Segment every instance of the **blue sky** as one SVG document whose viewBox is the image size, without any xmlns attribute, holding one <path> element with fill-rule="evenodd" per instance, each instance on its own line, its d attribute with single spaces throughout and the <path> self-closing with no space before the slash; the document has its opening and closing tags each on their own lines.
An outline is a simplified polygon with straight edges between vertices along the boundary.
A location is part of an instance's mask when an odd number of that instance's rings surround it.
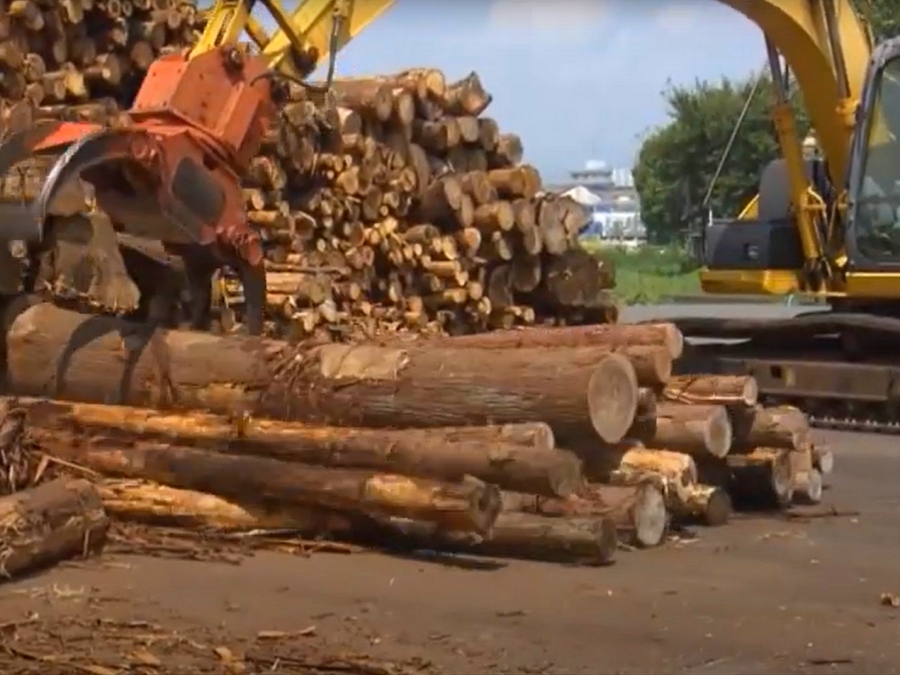
<svg viewBox="0 0 900 675">
<path fill-rule="evenodd" d="M 419 65 L 437 66 L 456 79 L 475 69 L 495 98 L 489 112 L 505 129 L 522 135 L 528 161 L 536 165 L 546 180 L 558 180 L 590 158 L 604 159 L 614 166 L 631 166 L 645 130 L 666 120 L 661 94 L 668 79 L 678 84 L 727 76 L 744 76 L 763 65 L 765 53 L 762 36 L 756 26 L 735 11 L 713 0 L 408 0 L 397 0 L 394 7 L 338 55 L 338 74 L 385 73 Z"/>
</svg>

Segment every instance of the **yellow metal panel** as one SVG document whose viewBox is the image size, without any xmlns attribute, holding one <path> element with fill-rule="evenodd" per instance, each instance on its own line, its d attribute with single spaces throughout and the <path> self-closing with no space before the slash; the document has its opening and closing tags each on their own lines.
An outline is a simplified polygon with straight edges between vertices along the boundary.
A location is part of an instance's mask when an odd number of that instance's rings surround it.
<svg viewBox="0 0 900 675">
<path fill-rule="evenodd" d="M 307 48 L 313 48 L 317 51 L 319 65 L 328 61 L 330 50 L 330 44 L 334 10 L 340 0 L 303 0 L 290 16 L 290 22 L 295 32 Z M 396 0 L 344 0 L 347 11 L 344 27 L 340 34 L 337 49 L 341 49 L 392 6 Z M 271 38 L 263 50 L 274 65 L 279 65 L 291 49 L 291 41 L 284 31 L 278 30 Z"/>
<path fill-rule="evenodd" d="M 888 273 L 855 272 L 847 274 L 846 289 L 847 295 L 854 298 L 885 298 L 900 299 L 900 273 Z"/>
<path fill-rule="evenodd" d="M 700 271 L 701 288 L 705 293 L 720 294 L 781 295 L 797 294 L 801 291 L 799 273 L 790 271 L 756 270 L 710 270 L 705 268 Z"/>
</svg>

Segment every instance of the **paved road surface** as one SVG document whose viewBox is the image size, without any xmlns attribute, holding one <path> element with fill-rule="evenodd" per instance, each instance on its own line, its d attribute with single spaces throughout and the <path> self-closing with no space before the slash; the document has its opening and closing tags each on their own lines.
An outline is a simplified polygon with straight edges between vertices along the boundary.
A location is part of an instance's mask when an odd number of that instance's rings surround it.
<svg viewBox="0 0 900 675">
<path fill-rule="evenodd" d="M 35 578 L 5 586 L 0 593 L 0 615 L 5 621 L 35 610 L 44 616 L 82 606 L 93 615 L 159 622 L 183 629 L 216 629 L 233 636 L 252 636 L 259 630 L 293 631 L 314 625 L 320 641 L 393 659 L 423 656 L 451 673 L 525 672 L 568 673 L 825 674 L 900 673 L 900 610 L 880 605 L 881 593 L 900 593 L 897 552 L 900 517 L 900 449 L 894 438 L 831 433 L 826 437 L 837 453 L 837 469 L 827 501 L 841 510 L 860 514 L 801 521 L 749 516 L 716 530 L 700 530 L 697 541 L 673 542 L 658 550 L 622 553 L 614 566 L 602 569 L 578 569 L 523 561 L 480 570 L 373 554 L 342 555 L 319 553 L 307 558 L 263 553 L 239 566 L 142 558 L 121 558 L 112 565 L 58 569 Z M 57 596 L 45 592 L 51 585 L 64 590 Z"/>
</svg>

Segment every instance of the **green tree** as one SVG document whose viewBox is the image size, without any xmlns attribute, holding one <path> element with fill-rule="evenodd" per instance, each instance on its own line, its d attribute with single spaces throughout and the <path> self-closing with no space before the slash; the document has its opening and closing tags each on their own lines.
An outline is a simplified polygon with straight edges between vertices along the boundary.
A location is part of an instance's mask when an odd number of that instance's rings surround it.
<svg viewBox="0 0 900 675">
<path fill-rule="evenodd" d="M 642 215 L 652 241 L 663 243 L 677 238 L 697 214 L 735 124 L 754 86 L 755 78 L 745 81 L 723 79 L 720 83 L 697 82 L 692 86 L 674 86 L 663 92 L 671 122 L 651 132 L 642 145 L 634 172 L 636 187 L 641 197 Z M 751 102 L 747 115 L 731 149 L 712 196 L 710 206 L 715 214 L 721 217 L 736 214 L 755 193 L 761 169 L 780 153 L 771 118 L 772 93 L 770 80 L 764 78 Z M 802 135 L 808 130 L 808 122 L 797 105 L 797 119 Z"/>
<path fill-rule="evenodd" d="M 880 41 L 900 36 L 900 0 L 852 0 L 857 9 L 869 22 L 876 41 Z"/>
</svg>

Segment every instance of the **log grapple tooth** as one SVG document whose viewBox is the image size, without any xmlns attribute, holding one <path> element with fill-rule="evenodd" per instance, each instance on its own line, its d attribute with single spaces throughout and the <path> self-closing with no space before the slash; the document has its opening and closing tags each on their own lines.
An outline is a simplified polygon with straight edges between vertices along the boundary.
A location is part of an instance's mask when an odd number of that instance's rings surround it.
<svg viewBox="0 0 900 675">
<path fill-rule="evenodd" d="M 34 217 L 43 225 L 56 196 L 70 181 L 78 179 L 83 172 L 101 165 L 131 159 L 130 141 L 136 132 L 125 130 L 113 130 L 103 129 L 85 135 L 70 145 L 51 169 L 34 206 Z"/>
</svg>

